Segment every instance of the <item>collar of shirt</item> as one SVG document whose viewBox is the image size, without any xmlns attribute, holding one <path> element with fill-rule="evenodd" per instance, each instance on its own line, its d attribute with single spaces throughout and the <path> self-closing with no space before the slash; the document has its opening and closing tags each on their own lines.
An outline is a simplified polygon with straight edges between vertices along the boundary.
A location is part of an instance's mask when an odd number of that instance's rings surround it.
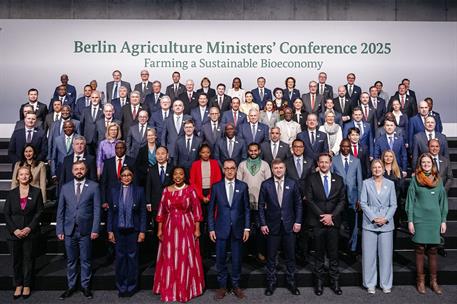
<svg viewBox="0 0 457 304">
<path fill-rule="evenodd" d="M 226 178 L 224 178 L 226 188 L 227 187 L 229 186 L 227 185 L 231 182 L 232 182 L 234 186 L 235 184 L 235 177 L 233 180 L 229 180 Z"/>
<path fill-rule="evenodd" d="M 330 184 L 331 178 L 331 174 L 329 170 L 326 174 L 324 174 L 320 171 L 319 171 L 322 181 L 324 181 L 324 176 L 328 176 L 328 180 Z"/>
<path fill-rule="evenodd" d="M 72 139 L 73 135 L 73 134 L 69 136 L 65 135 L 65 139 L 67 140 L 68 139 Z"/>
<path fill-rule="evenodd" d="M 435 134 L 436 135 L 434 130 L 432 131 L 431 132 L 426 130 L 427 131 L 425 131 L 428 139 L 429 134 L 432 134 L 432 138 L 435 138 Z"/>
<path fill-rule="evenodd" d="M 193 135 L 189 136 L 185 135 L 185 139 L 187 143 L 187 140 L 191 139 L 189 140 L 192 141 L 193 137 Z"/>
<path fill-rule="evenodd" d="M 119 158 L 119 157 L 116 156 L 116 166 L 119 161 L 120 158 L 121 160 L 123 164 L 125 160 L 125 154 L 123 157 Z"/>
<path fill-rule="evenodd" d="M 340 153 L 343 164 L 344 165 L 346 159 L 347 159 L 349 163 L 350 160 L 350 154 L 349 154 L 346 156 L 345 156 L 341 153 Z"/>
<path fill-rule="evenodd" d="M 34 129 L 35 128 L 31 128 L 25 127 L 26 134 L 30 131 L 32 131 L 33 133 Z"/>
<path fill-rule="evenodd" d="M 279 182 L 280 184 L 281 182 L 281 186 L 283 186 L 285 177 L 284 176 L 280 179 L 279 179 L 275 176 L 274 175 L 274 180 L 275 184 Z"/>
<path fill-rule="evenodd" d="M 74 181 L 75 191 L 77 188 L 77 184 L 80 183 L 81 183 L 81 186 L 84 186 L 84 185 L 86 181 L 85 177 L 83 180 L 79 181 L 78 182 L 75 178 Z M 83 188 L 81 187 L 81 192 Z"/>
<path fill-rule="evenodd" d="M 300 162 L 303 162 L 303 155 L 299 156 L 293 155 L 294 160 L 294 164 L 296 164 L 297 160 L 300 160 Z"/>
<path fill-rule="evenodd" d="M 162 165 L 164 170 L 166 173 L 167 167 L 167 163 L 161 164 L 157 163 L 158 169 L 159 171 L 159 175 L 162 168 L 161 169 Z"/>
</svg>

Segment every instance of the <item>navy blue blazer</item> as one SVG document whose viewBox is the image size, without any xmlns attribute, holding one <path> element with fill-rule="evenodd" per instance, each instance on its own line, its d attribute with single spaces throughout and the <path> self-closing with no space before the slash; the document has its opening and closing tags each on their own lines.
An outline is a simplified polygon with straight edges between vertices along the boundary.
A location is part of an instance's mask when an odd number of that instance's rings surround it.
<svg viewBox="0 0 457 304">
<path fill-rule="evenodd" d="M 224 240 L 229 238 L 231 232 L 234 238 L 239 239 L 243 238 L 244 229 L 250 229 L 250 210 L 248 185 L 242 181 L 235 179 L 234 193 L 231 207 L 229 204 L 225 187 L 225 179 L 223 179 L 211 187 L 211 197 L 208 208 L 208 227 L 209 231 L 215 231 L 218 239 Z"/>
<path fill-rule="evenodd" d="M 409 120 L 409 124 L 408 137 L 409 143 L 413 143 L 414 137 L 415 134 L 426 131 L 421 117 L 420 114 L 416 114 L 416 115 L 410 118 Z M 439 129 L 438 123 L 436 123 L 435 127 L 435 131 L 442 133 Z M 435 115 L 435 119 L 436 121 L 436 117 Z M 442 125 L 441 128 L 442 130 Z"/>
<path fill-rule="evenodd" d="M 228 111 L 223 112 L 221 120 L 221 124 L 222 130 L 224 130 L 224 126 L 229 123 L 234 123 L 232 110 L 228 110 Z M 243 113 L 239 111 L 237 113 L 237 118 L 236 129 L 238 130 L 240 126 L 247 122 L 247 118 L 246 114 Z"/>
<path fill-rule="evenodd" d="M 328 139 L 327 134 L 323 132 L 316 129 L 315 141 L 313 145 L 311 144 L 308 130 L 304 130 L 297 135 L 297 138 L 302 140 L 305 144 L 305 150 L 304 155 L 309 158 L 314 159 L 312 160 L 317 161 L 320 153 L 329 152 Z"/>
<path fill-rule="evenodd" d="M 25 127 L 14 131 L 10 139 L 8 150 L 8 156 L 10 160 L 13 165 L 23 157 L 22 153 L 23 149 L 26 144 L 26 132 Z M 38 154 L 36 159 L 39 161 L 45 161 L 47 154 L 47 138 L 44 131 L 40 128 L 34 128 L 32 138 L 31 144 L 36 148 Z"/>
<path fill-rule="evenodd" d="M 371 129 L 370 124 L 366 122 L 362 122 L 363 130 L 363 134 L 361 134 L 359 142 L 364 145 L 368 147 L 369 151 L 369 155 L 371 156 L 373 155 L 374 147 L 373 143 L 374 141 L 374 135 Z M 347 138 L 348 133 L 350 128 L 357 127 L 352 119 L 351 121 L 344 124 L 343 131 L 343 138 Z"/>
<path fill-rule="evenodd" d="M 402 171 L 407 171 L 407 157 L 408 159 L 406 148 L 404 142 L 403 137 L 394 135 L 394 140 L 392 150 L 394 151 L 396 159 Z M 378 137 L 375 142 L 374 151 L 373 155 L 375 159 L 381 159 L 382 153 L 386 150 L 391 149 L 388 143 L 388 139 L 386 134 Z"/>
<path fill-rule="evenodd" d="M 260 90 L 257 86 L 257 88 L 251 90 L 251 92 L 253 96 L 254 102 L 258 104 L 260 109 L 262 110 L 264 108 L 266 101 L 271 100 L 273 100 L 272 94 L 271 90 L 264 87 L 263 90 L 264 95 L 262 100 L 260 94 Z"/>
<path fill-rule="evenodd" d="M 73 162 L 74 158 L 74 153 L 66 156 L 63 160 L 62 166 L 60 168 L 57 172 L 58 179 L 61 186 L 66 183 L 70 181 L 74 178 L 72 171 Z M 91 155 L 86 152 L 82 159 L 86 164 L 88 170 L 86 174 L 86 178 L 95 181 L 97 180 L 96 162 L 95 157 Z"/>
<path fill-rule="evenodd" d="M 71 85 L 72 84 L 67 84 L 66 87 L 67 91 L 67 95 L 72 96 L 74 98 L 76 98 L 77 94 L 75 86 Z M 53 95 L 53 99 L 58 98 L 58 87 L 56 87 Z"/>
<path fill-rule="evenodd" d="M 287 104 L 292 104 L 295 99 L 300 98 L 301 95 L 299 90 L 297 89 L 293 89 L 292 94 L 289 94 L 289 90 L 286 88 L 287 89 L 283 89 L 283 99 L 287 101 L 289 103 Z"/>
<path fill-rule="evenodd" d="M 207 106 L 204 113 L 204 117 L 201 117 L 200 107 L 199 106 L 197 107 L 192 109 L 190 114 L 192 118 L 192 119 L 195 123 L 195 127 L 198 136 L 202 136 L 201 135 L 202 126 L 210 121 L 209 114 L 209 107 Z"/>
<path fill-rule="evenodd" d="M 292 179 L 285 177 L 284 180 L 283 197 L 281 205 L 279 204 L 274 176 L 268 179 L 262 182 L 259 194 L 259 214 L 260 226 L 268 226 L 269 230 L 272 235 L 278 235 L 280 232 L 282 224 L 284 231 L 289 234 L 293 232 L 293 224 L 302 224 L 303 208 L 303 204 L 298 183 Z"/>
<path fill-rule="evenodd" d="M 68 94 L 64 97 L 62 104 L 63 105 L 68 105 L 72 108 L 70 109 L 74 109 L 75 106 L 76 96 L 72 96 Z M 61 99 L 57 96 L 55 97 L 50 99 L 49 108 L 48 106 L 49 112 L 54 112 L 53 105 L 53 101 L 57 99 Z"/>
<path fill-rule="evenodd" d="M 231 158 L 235 160 L 236 164 L 239 165 L 241 161 L 246 160 L 247 156 L 247 146 L 242 138 L 235 136 L 235 142 L 232 155 L 230 158 L 229 154 L 227 144 L 227 138 L 223 137 L 218 140 L 215 145 L 214 152 L 214 159 L 218 160 L 218 161 L 222 168 L 223 163 L 226 159 Z"/>
<path fill-rule="evenodd" d="M 384 117 L 386 113 L 386 101 L 383 99 L 379 97 L 377 97 L 376 100 L 376 106 L 375 111 L 376 115 L 377 127 L 379 127 L 383 125 L 384 123 Z M 374 106 L 371 97 L 370 98 L 370 104 Z"/>
<path fill-rule="evenodd" d="M 86 98 L 87 97 L 83 96 L 79 98 L 78 98 L 75 104 L 75 106 L 73 110 L 73 118 L 80 120 L 81 118 L 82 113 L 84 109 L 85 107 L 86 109 Z M 89 99 L 89 105 L 90 103 L 90 97 L 88 97 Z"/>
<path fill-rule="evenodd" d="M 247 145 L 253 142 L 258 143 L 259 145 L 263 143 L 265 141 L 269 140 L 269 127 L 265 124 L 258 122 L 257 125 L 257 131 L 255 136 L 253 139 L 251 125 L 250 123 L 246 123 L 240 126 L 238 132 L 238 136 L 242 137 Z"/>
<path fill-rule="evenodd" d="M 73 232 L 76 224 L 78 226 L 79 232 L 82 236 L 99 232 L 101 204 L 99 187 L 96 182 L 86 179 L 84 184 L 82 186 L 80 200 L 78 203 L 76 197 L 75 185 L 73 180 L 63 185 L 60 192 L 57 214 L 56 235 L 64 234 L 66 236 L 70 236 Z"/>
<path fill-rule="evenodd" d="M 346 89 L 346 98 L 350 99 L 353 105 L 358 104 L 359 99 L 362 92 L 361 88 L 358 86 L 354 84 L 353 87 L 353 91 L 351 96 L 349 96 L 348 85 L 347 83 L 346 85 L 344 85 Z"/>
<path fill-rule="evenodd" d="M 155 97 L 155 93 L 151 93 L 147 95 L 146 96 L 143 103 L 147 109 L 150 117 L 152 113 L 158 110 L 160 110 L 160 98 L 165 95 L 163 93 L 159 93 L 158 95 L 158 99 L 156 101 Z"/>
<path fill-rule="evenodd" d="M 145 196 L 143 188 L 132 184 L 132 193 L 133 201 L 131 213 L 133 220 L 134 230 L 137 232 L 146 232 L 146 203 Z M 107 232 L 118 232 L 119 230 L 118 224 L 119 208 L 119 201 L 121 197 L 120 190 L 122 186 L 111 188 L 111 193 L 109 203 L 108 215 L 107 222 Z"/>
<path fill-rule="evenodd" d="M 160 140 L 162 136 L 163 129 L 165 120 L 163 118 L 163 113 L 161 109 L 160 110 L 153 112 L 150 116 L 148 123 L 150 127 L 155 128 L 157 135 L 157 139 Z M 168 111 L 168 115 L 167 117 L 173 114 L 174 113 L 170 110 Z"/>
<path fill-rule="evenodd" d="M 428 138 L 425 132 L 420 132 L 415 135 L 413 141 L 412 146 L 412 152 L 413 156 L 412 161 L 413 169 L 417 168 L 416 167 L 417 161 L 420 155 L 424 153 L 428 152 Z M 437 132 L 435 132 L 435 137 L 440 143 L 440 154 L 450 160 L 447 139 L 445 135 Z"/>
<path fill-rule="evenodd" d="M 175 154 L 173 158 L 175 166 L 182 166 L 185 168 L 190 169 L 193 162 L 199 158 L 198 150 L 202 143 L 202 139 L 198 136 L 194 135 L 191 142 L 191 151 L 190 154 L 186 147 L 186 140 L 185 136 L 180 136 L 174 144 L 175 146 Z"/>
<path fill-rule="evenodd" d="M 120 98 L 116 98 L 111 101 L 112 106 L 113 104 L 114 110 L 114 118 L 120 121 L 121 120 L 123 115 L 122 110 L 121 101 L 120 103 Z M 130 102 L 128 97 L 126 97 L 126 103 L 124 104 L 129 104 Z"/>
</svg>

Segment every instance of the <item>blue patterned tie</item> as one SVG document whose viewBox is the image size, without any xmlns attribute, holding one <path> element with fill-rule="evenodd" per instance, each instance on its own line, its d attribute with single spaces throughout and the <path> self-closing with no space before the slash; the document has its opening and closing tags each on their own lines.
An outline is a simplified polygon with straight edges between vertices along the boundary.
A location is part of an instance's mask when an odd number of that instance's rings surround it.
<svg viewBox="0 0 457 304">
<path fill-rule="evenodd" d="M 345 167 L 345 172 L 347 175 L 349 167 L 348 161 L 348 159 L 346 156 L 345 160 L 344 169 Z"/>
</svg>

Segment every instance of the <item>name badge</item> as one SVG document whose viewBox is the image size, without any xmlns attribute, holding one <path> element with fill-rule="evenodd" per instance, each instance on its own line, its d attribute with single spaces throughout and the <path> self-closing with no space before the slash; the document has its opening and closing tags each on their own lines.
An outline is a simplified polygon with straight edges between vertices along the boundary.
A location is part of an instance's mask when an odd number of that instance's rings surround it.
<svg viewBox="0 0 457 304">
<path fill-rule="evenodd" d="M 234 191 L 238 193 L 240 191 L 237 189 Z"/>
<path fill-rule="evenodd" d="M 285 189 L 290 189 L 289 186 L 286 186 Z"/>
<path fill-rule="evenodd" d="M 432 190 L 431 195 L 435 195 L 435 192 L 433 191 Z"/>
<path fill-rule="evenodd" d="M 333 179 L 332 178 L 332 182 L 335 182 L 337 180 Z"/>
<path fill-rule="evenodd" d="M 192 148 L 192 151 L 196 151 L 196 149 L 194 148 Z"/>
<path fill-rule="evenodd" d="M 32 200 L 32 197 L 28 197 L 28 200 Z"/>
</svg>

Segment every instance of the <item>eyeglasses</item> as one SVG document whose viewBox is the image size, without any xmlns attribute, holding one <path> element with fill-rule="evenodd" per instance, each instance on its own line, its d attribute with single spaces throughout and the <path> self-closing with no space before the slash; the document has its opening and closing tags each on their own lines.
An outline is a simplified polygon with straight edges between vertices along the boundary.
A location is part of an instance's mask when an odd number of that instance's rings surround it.
<svg viewBox="0 0 457 304">
<path fill-rule="evenodd" d="M 227 167 L 229 168 L 225 168 L 223 169 L 227 171 L 232 170 L 236 170 L 236 167 Z"/>
</svg>

